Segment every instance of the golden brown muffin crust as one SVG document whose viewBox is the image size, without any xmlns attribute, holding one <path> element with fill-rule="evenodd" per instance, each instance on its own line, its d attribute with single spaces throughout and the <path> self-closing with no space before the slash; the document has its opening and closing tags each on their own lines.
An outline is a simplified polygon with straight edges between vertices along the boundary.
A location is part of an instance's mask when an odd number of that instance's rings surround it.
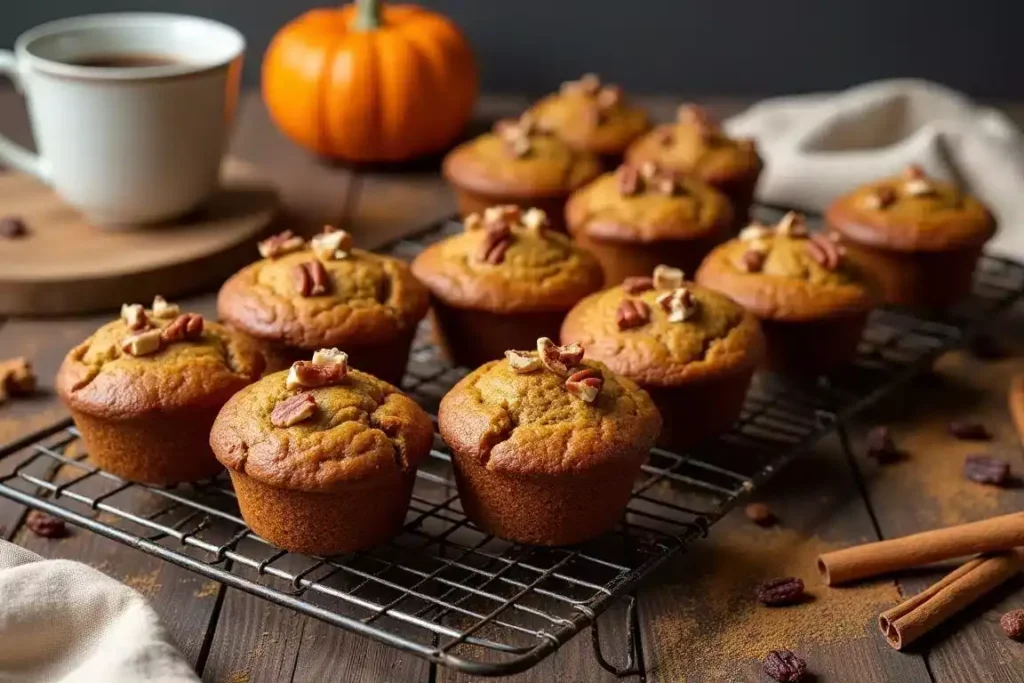
<svg viewBox="0 0 1024 683">
<path fill-rule="evenodd" d="M 602 84 L 596 76 L 589 74 L 579 80 L 565 83 L 559 93 L 548 95 L 532 106 L 528 112 L 536 121 L 539 128 L 550 131 L 576 149 L 589 151 L 601 155 L 621 154 L 631 142 L 649 128 L 648 116 L 641 108 L 631 106 L 617 86 Z"/>
<path fill-rule="evenodd" d="M 650 160 L 668 168 L 693 175 L 708 183 L 719 184 L 743 178 L 757 177 L 762 169 L 762 162 L 753 141 L 748 139 L 732 139 L 725 135 L 718 124 L 702 108 L 684 104 L 675 123 L 660 125 L 634 142 L 627 151 L 626 160 L 637 165 Z"/>
<path fill-rule="evenodd" d="M 666 291 L 653 289 L 629 295 L 621 285 L 592 295 L 581 301 L 569 314 L 562 326 L 562 343 L 581 342 L 589 356 L 606 364 L 614 371 L 646 386 L 668 387 L 739 372 L 748 372 L 760 362 L 764 352 L 764 341 L 759 324 L 753 315 L 722 294 L 688 282 L 684 284 L 697 302 L 697 315 L 683 322 L 672 322 L 657 300 Z M 617 313 L 622 301 L 642 301 L 649 309 L 649 322 L 622 330 L 617 323 Z"/>
<path fill-rule="evenodd" d="M 589 253 L 573 244 L 568 237 L 550 230 L 529 229 L 514 221 L 511 228 L 511 240 L 502 262 L 493 264 L 479 258 L 484 243 L 488 238 L 486 227 L 466 231 L 430 246 L 418 255 L 412 265 L 412 271 L 439 299 L 452 306 L 494 312 L 556 311 L 567 310 L 583 297 L 600 288 L 603 282 L 603 273 L 597 260 Z M 506 207 L 508 211 L 519 213 L 516 207 Z M 470 224 L 477 219 L 466 217 Z"/>
<path fill-rule="evenodd" d="M 881 180 L 865 185 L 836 200 L 826 212 L 829 225 L 852 241 L 869 246 L 900 251 L 942 251 L 979 246 L 995 235 L 995 219 L 983 204 L 951 183 L 929 178 L 916 167 L 909 167 L 902 175 Z"/>
<path fill-rule="evenodd" d="M 326 295 L 303 297 L 299 295 L 293 269 L 316 258 L 307 245 L 296 252 L 255 262 L 232 276 L 221 289 L 218 296 L 218 314 L 224 322 L 254 337 L 271 342 L 308 349 L 353 345 L 364 346 L 391 341 L 411 330 L 425 315 L 429 306 L 429 294 L 402 261 L 356 249 L 346 258 L 321 262 L 329 276 L 330 285 Z"/>
<path fill-rule="evenodd" d="M 562 140 L 549 133 L 540 131 L 530 120 L 522 123 L 503 122 L 505 131 L 514 128 L 529 150 L 520 156 L 513 152 L 508 133 L 491 132 L 459 145 L 445 157 L 442 170 L 445 177 L 456 186 L 472 192 L 488 195 L 542 198 L 564 196 L 598 176 L 602 170 L 599 159 L 592 153 L 575 150 Z"/>
<path fill-rule="evenodd" d="M 877 290 L 849 258 L 841 258 L 836 269 L 826 268 L 810 255 L 807 237 L 781 235 L 776 231 L 757 240 L 735 239 L 718 246 L 702 263 L 695 278 L 700 284 L 725 294 L 760 318 L 793 321 L 812 320 L 866 311 L 878 302 Z M 748 272 L 744 256 L 753 249 L 753 242 L 763 241 L 766 248 L 763 264 L 758 272 Z"/>
<path fill-rule="evenodd" d="M 268 485 L 280 488 L 312 492 L 329 492 L 353 483 L 396 472 L 414 469 L 429 452 L 433 436 L 433 425 L 428 415 L 411 399 L 389 384 L 359 371 L 351 370 L 339 384 L 317 388 L 289 390 L 286 386 L 287 371 L 271 374 L 234 395 L 221 410 L 210 435 L 211 448 L 222 464 Z M 317 401 L 317 409 L 310 418 L 288 427 L 276 427 L 271 422 L 271 413 L 280 400 L 307 391 Z"/>
<path fill-rule="evenodd" d="M 544 368 L 527 374 L 515 374 L 505 359 L 485 364 L 462 379 L 442 400 L 438 416 L 441 434 L 454 451 L 478 459 L 489 471 L 520 475 L 556 475 L 588 471 L 653 446 L 661 427 L 661 419 L 648 394 L 630 380 L 616 375 L 600 362 L 584 360 L 580 367 L 600 369 L 604 377 L 604 385 L 594 403 L 587 403 L 571 395 L 565 388 L 566 378 Z"/>
<path fill-rule="evenodd" d="M 614 173 L 606 173 L 571 196 L 567 204 L 566 213 L 569 230 L 572 235 L 586 234 L 597 240 L 648 243 L 666 240 L 686 240 L 702 238 L 720 233 L 731 225 L 733 217 L 731 205 L 725 196 L 704 183 L 691 178 L 678 178 L 674 180 L 676 191 L 670 195 L 658 190 L 652 183 L 641 180 L 639 188 L 635 193 L 622 192 L 622 175 L 634 171 L 624 166 Z"/>
<path fill-rule="evenodd" d="M 167 344 L 153 354 L 136 357 L 122 351 L 121 341 L 134 334 L 122 319 L 105 325 L 67 354 L 57 375 L 56 384 L 60 396 L 69 407 L 99 417 L 118 419 L 136 417 L 181 407 L 219 405 L 236 391 L 258 378 L 263 369 L 263 359 L 252 342 L 218 324 L 205 321 L 202 335 L 199 339 L 178 341 Z M 151 323 L 162 330 L 174 319 L 151 319 Z"/>
</svg>

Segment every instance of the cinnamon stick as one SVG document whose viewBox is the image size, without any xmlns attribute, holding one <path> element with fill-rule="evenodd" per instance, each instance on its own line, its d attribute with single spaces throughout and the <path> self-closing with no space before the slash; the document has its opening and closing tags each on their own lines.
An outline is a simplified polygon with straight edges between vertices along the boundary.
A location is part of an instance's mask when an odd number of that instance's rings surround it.
<svg viewBox="0 0 1024 683">
<path fill-rule="evenodd" d="M 884 541 L 869 543 L 824 554 L 818 557 L 818 569 L 827 585 L 835 585 L 913 567 L 965 556 L 1009 550 L 1024 545 L 1024 511 L 970 523 L 948 527 Z"/>
<path fill-rule="evenodd" d="M 879 616 L 879 626 L 891 647 L 901 650 L 1020 571 L 1022 558 L 1020 551 L 1009 552 L 980 557 L 968 562 L 923 591 Z"/>
</svg>

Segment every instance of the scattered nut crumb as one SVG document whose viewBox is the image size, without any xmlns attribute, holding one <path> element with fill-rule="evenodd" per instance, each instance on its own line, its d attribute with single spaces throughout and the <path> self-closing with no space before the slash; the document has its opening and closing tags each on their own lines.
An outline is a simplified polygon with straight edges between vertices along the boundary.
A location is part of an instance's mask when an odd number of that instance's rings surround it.
<svg viewBox="0 0 1024 683">
<path fill-rule="evenodd" d="M 8 359 L 0 362 L 0 405 L 10 397 L 31 395 L 37 388 L 37 379 L 30 362 L 24 356 Z"/>
<path fill-rule="evenodd" d="M 44 512 L 37 510 L 32 510 L 27 515 L 25 525 L 34 533 L 40 537 L 54 539 L 67 537 L 68 533 L 68 529 L 64 520 Z"/>
<path fill-rule="evenodd" d="M 1005 634 L 1010 638 L 1016 640 L 1024 640 L 1024 609 L 1018 609 L 1005 613 L 1000 619 L 1000 625 Z"/>
<path fill-rule="evenodd" d="M 751 503 L 746 506 L 744 512 L 749 520 L 760 526 L 767 527 L 775 524 L 777 520 L 776 516 L 769 506 L 763 503 Z"/>
<path fill-rule="evenodd" d="M 0 217 L 0 238 L 11 239 L 17 239 L 27 236 L 29 232 L 28 228 L 23 219 L 19 216 L 13 216 Z"/>
<path fill-rule="evenodd" d="M 986 441 L 992 438 L 991 434 L 984 424 L 975 421 L 967 420 L 954 420 L 949 423 L 948 428 L 951 435 L 958 439 L 965 440 L 981 440 Z"/>
</svg>

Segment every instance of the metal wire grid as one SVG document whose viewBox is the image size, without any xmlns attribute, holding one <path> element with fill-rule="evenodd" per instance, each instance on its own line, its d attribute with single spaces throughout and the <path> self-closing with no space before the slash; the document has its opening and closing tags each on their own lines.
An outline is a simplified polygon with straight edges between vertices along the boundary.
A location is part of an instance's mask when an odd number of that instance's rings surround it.
<svg viewBox="0 0 1024 683">
<path fill-rule="evenodd" d="M 828 378 L 797 385 L 763 377 L 756 380 L 740 420 L 729 433 L 684 455 L 654 448 L 637 482 L 627 513 L 617 529 L 593 541 L 570 548 L 536 548 L 505 542 L 478 529 L 463 515 L 451 476 L 449 455 L 439 438 L 419 475 L 404 529 L 392 542 L 369 551 L 328 558 L 302 556 L 278 550 L 250 532 L 239 515 L 233 491 L 225 476 L 200 484 L 164 489 L 128 483 L 89 464 L 69 419 L 0 450 L 0 494 L 229 585 L 434 661 L 476 675 L 504 675 L 530 668 L 589 624 L 594 624 L 594 652 L 603 667 L 620 674 L 635 671 L 633 629 L 628 630 L 626 666 L 609 665 L 601 651 L 596 626 L 600 614 L 689 541 L 697 537 L 796 454 L 806 449 L 843 419 L 923 369 L 970 330 L 1019 298 L 1024 290 L 1024 265 L 989 257 L 980 263 L 973 297 L 942 318 L 924 319 L 894 310 L 874 313 L 854 364 Z M 415 345 L 403 386 L 432 413 L 446 390 L 465 373 L 444 363 L 423 327 Z M 456 228 L 446 223 L 416 238 L 396 243 L 391 252 L 406 256 Z"/>
</svg>

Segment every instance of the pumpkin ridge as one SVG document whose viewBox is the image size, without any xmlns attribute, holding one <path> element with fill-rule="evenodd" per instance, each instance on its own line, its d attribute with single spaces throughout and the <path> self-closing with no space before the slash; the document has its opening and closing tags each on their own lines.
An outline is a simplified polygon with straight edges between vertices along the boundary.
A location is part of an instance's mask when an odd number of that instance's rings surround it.
<svg viewBox="0 0 1024 683">
<path fill-rule="evenodd" d="M 315 120 L 313 124 L 317 133 L 318 147 L 322 149 L 329 148 L 332 144 L 329 127 L 327 122 L 328 110 L 327 100 L 330 88 L 333 82 L 335 63 L 338 52 L 342 42 L 348 35 L 348 26 L 341 22 L 344 27 L 342 33 L 335 35 L 324 52 L 324 61 L 317 86 L 317 102 Z"/>
</svg>

